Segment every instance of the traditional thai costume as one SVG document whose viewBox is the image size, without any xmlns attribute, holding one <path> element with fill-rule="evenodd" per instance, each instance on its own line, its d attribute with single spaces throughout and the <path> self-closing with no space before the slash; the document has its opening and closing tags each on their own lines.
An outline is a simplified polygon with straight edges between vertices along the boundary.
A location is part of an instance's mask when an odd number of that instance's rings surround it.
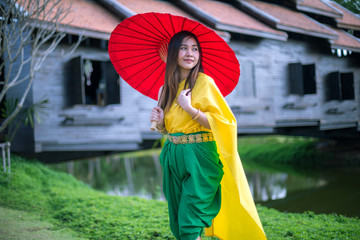
<svg viewBox="0 0 360 240">
<path fill-rule="evenodd" d="M 163 168 L 163 190 L 168 202 L 171 229 L 177 240 L 195 240 L 202 232 L 206 226 L 205 235 L 214 236 L 226 240 L 261 240 L 266 239 L 247 181 L 237 150 L 237 123 L 229 107 L 212 78 L 203 73 L 199 73 L 196 83 L 192 91 L 192 106 L 206 114 L 211 129 L 207 129 L 191 118 L 175 101 L 165 116 L 165 128 L 170 133 L 160 156 L 160 162 Z M 185 80 L 179 84 L 177 97 L 184 88 Z"/>
</svg>

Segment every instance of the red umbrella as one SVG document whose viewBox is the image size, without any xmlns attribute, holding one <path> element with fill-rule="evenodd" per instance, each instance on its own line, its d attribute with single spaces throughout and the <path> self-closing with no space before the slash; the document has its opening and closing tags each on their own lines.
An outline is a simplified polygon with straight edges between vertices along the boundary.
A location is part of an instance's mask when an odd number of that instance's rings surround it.
<svg viewBox="0 0 360 240">
<path fill-rule="evenodd" d="M 165 62 L 161 59 L 165 59 L 167 50 L 168 43 L 174 34 L 181 31 L 187 31 L 191 32 L 197 36 L 201 46 L 203 57 L 203 63 L 204 73 L 212 77 L 223 95 L 226 96 L 234 89 L 238 81 L 240 73 L 239 63 L 233 51 L 222 38 L 217 35 L 214 31 L 197 22 L 184 17 L 167 14 L 150 12 L 148 13 L 138 14 L 124 20 L 114 29 L 110 37 L 108 48 L 111 61 L 119 75 L 131 86 L 143 94 L 157 101 L 159 88 L 164 84 L 165 68 Z"/>
</svg>

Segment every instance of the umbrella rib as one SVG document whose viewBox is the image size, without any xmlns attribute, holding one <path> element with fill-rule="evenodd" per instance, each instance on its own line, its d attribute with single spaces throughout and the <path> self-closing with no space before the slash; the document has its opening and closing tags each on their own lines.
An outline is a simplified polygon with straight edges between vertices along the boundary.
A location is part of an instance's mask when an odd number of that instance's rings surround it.
<svg viewBox="0 0 360 240">
<path fill-rule="evenodd" d="M 229 67 L 224 64 L 218 63 L 220 62 L 215 61 L 210 58 L 203 58 L 203 62 L 205 59 L 217 64 L 233 72 L 237 72 L 237 71 L 232 69 L 232 68 Z M 212 64 L 211 66 L 213 66 Z"/>
<path fill-rule="evenodd" d="M 123 33 L 112 33 L 119 36 L 124 36 L 130 38 L 138 39 L 142 41 L 153 42 L 153 43 L 157 43 L 157 41 L 155 41 L 152 39 L 139 39 L 138 37 L 132 36 L 127 35 Z M 112 41 L 111 41 L 111 43 L 117 43 Z M 144 35 L 150 37 L 152 36 Z"/>
<path fill-rule="evenodd" d="M 220 83 L 229 91 L 233 90 L 231 89 L 230 89 L 221 81 L 217 78 L 213 80 L 218 80 L 214 83 L 218 84 L 216 83 Z M 208 68 L 207 71 L 209 71 L 214 78 L 216 75 L 212 73 Z"/>
<path fill-rule="evenodd" d="M 161 63 L 150 73 L 136 86 L 136 88 L 140 88 L 138 87 L 143 84 L 146 79 L 151 75 L 158 69 L 159 69 L 159 66 L 160 68 L 163 62 L 159 62 Z M 155 64 L 155 63 L 156 62 L 152 63 Z"/>
<path fill-rule="evenodd" d="M 150 88 L 147 94 L 149 94 L 152 90 L 159 79 L 162 74 L 164 73 L 165 69 L 165 67 L 160 74 L 156 79 L 158 80 L 154 81 L 154 83 Z M 156 70 L 162 65 L 160 64 Z M 155 72 L 154 70 L 153 73 Z"/>
<path fill-rule="evenodd" d="M 210 53 L 206 52 L 208 53 L 205 53 L 205 55 L 211 55 L 226 61 L 237 64 L 238 62 L 231 59 L 226 58 L 219 55 L 214 54 Z M 203 56 L 204 58 L 204 54 L 203 52 Z"/>
<path fill-rule="evenodd" d="M 173 35 L 175 34 L 174 23 L 173 25 L 172 17 L 170 16 L 173 16 L 169 14 L 169 17 L 173 31 Z"/>
<path fill-rule="evenodd" d="M 152 48 L 138 48 L 122 49 L 109 51 L 109 53 L 126 51 L 146 51 L 153 50 L 151 51 L 155 50 L 156 51 L 154 47 L 150 47 Z M 150 45 L 142 44 L 133 44 L 131 45 L 138 46 L 148 46 Z M 120 43 L 119 44 L 120 46 Z"/>
<path fill-rule="evenodd" d="M 139 71 L 138 71 L 133 75 L 126 80 L 129 80 L 136 75 L 141 72 L 152 66 L 154 64 L 160 60 L 161 59 L 158 59 L 155 61 L 151 64 L 150 64 L 146 67 L 145 67 Z M 140 84 L 145 80 L 146 79 L 144 79 Z M 162 61 L 160 64 L 161 66 Z"/>
<path fill-rule="evenodd" d="M 181 31 L 183 31 L 185 23 L 185 22 L 187 18 L 184 18 L 183 21 L 181 28 Z"/>
<path fill-rule="evenodd" d="M 132 20 L 131 21 L 132 23 L 136 25 L 150 33 L 152 35 L 150 35 L 143 33 L 139 32 L 140 34 L 156 39 L 160 41 L 162 38 L 157 35 L 153 32 L 152 32 L 148 29 L 136 22 Z M 151 27 L 159 32 L 148 20 L 143 18 L 143 16 L 141 16 Z M 133 31 L 135 30 L 131 29 L 129 29 Z M 130 20 L 129 17 L 128 19 Z"/>
<path fill-rule="evenodd" d="M 206 48 L 202 47 L 202 49 L 204 49 L 218 51 L 226 53 L 234 53 L 232 52 L 234 51 L 230 50 L 227 51 L 216 48 L 212 48 L 204 47 Z"/>
<path fill-rule="evenodd" d="M 154 14 L 156 13 L 153 13 L 155 17 L 158 21 L 164 30 L 168 35 L 169 36 L 165 37 L 167 36 L 163 36 L 166 38 L 168 37 L 170 40 L 171 36 L 171 35 L 167 30 L 159 19 L 157 15 Z M 170 15 L 169 13 L 168 15 Z"/>
<path fill-rule="evenodd" d="M 192 32 L 202 24 L 198 23 L 190 32 Z"/>
<path fill-rule="evenodd" d="M 155 52 L 152 52 L 148 53 L 136 56 L 132 56 L 125 58 L 113 60 L 113 62 L 117 62 L 127 60 L 136 58 L 143 57 L 147 55 L 156 54 L 154 55 L 158 54 Z M 152 56 L 155 57 L 157 56 Z"/>
<path fill-rule="evenodd" d="M 211 30 L 208 31 L 198 35 L 196 36 L 201 37 L 205 35 L 213 33 L 213 31 Z"/>
<path fill-rule="evenodd" d="M 141 15 L 141 16 L 143 19 L 144 20 L 155 30 L 161 35 L 165 38 L 168 38 L 160 31 L 151 23 Z M 160 37 L 157 39 L 161 41 L 163 39 Z M 156 13 L 153 13 L 156 19 L 158 19 L 156 15 L 154 14 Z M 153 34 L 158 37 L 154 32 Z M 147 29 L 147 31 L 151 31 L 149 30 Z M 145 27 L 140 26 L 143 28 Z"/>
<path fill-rule="evenodd" d="M 213 68 L 211 68 L 215 70 L 220 74 L 231 81 L 235 83 L 238 81 L 234 79 L 221 71 L 217 70 L 219 69 Z M 204 67 L 205 70 L 210 72 L 209 67 Z M 215 74 L 214 76 L 216 76 Z"/>
<path fill-rule="evenodd" d="M 155 56 L 151 56 L 153 57 L 150 57 L 139 62 L 135 63 L 132 64 L 125 67 L 122 67 L 122 70 L 124 70 L 130 67 L 132 67 L 136 65 L 140 64 L 154 58 L 158 58 Z M 148 67 L 150 66 L 152 65 L 150 64 Z M 148 68 L 147 67 L 145 68 L 144 69 Z M 154 62 L 155 63 L 157 60 Z"/>
</svg>

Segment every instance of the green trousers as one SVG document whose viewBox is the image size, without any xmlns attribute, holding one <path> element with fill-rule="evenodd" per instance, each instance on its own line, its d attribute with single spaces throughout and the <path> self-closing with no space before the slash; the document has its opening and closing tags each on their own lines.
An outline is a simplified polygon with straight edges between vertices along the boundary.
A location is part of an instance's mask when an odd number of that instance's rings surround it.
<svg viewBox="0 0 360 240">
<path fill-rule="evenodd" d="M 219 158 L 215 141 L 202 142 L 198 143 L 175 144 L 167 140 L 164 146 L 159 159 L 163 169 L 163 191 L 168 203 L 168 206 L 171 231 L 178 240 L 194 240 L 201 235 L 204 228 L 212 225 L 212 219 L 219 213 L 221 202 L 221 188 L 220 184 L 223 174 L 223 166 Z M 170 135 L 180 136 L 185 134 L 179 133 Z"/>
</svg>

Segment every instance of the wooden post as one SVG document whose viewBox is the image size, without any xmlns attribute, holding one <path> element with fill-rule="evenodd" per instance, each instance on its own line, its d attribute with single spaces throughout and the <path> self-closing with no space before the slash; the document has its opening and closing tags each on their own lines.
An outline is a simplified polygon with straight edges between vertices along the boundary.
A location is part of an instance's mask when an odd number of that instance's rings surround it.
<svg viewBox="0 0 360 240">
<path fill-rule="evenodd" d="M 0 146 L 2 150 L 3 165 L 3 169 L 5 173 L 6 171 L 6 165 L 7 164 L 8 164 L 8 171 L 10 174 L 11 170 L 11 165 L 10 150 L 10 146 L 11 146 L 10 142 L 3 142 L 5 143 L 1 143 Z M 6 159 L 7 161 L 8 162 L 6 163 Z"/>
</svg>

